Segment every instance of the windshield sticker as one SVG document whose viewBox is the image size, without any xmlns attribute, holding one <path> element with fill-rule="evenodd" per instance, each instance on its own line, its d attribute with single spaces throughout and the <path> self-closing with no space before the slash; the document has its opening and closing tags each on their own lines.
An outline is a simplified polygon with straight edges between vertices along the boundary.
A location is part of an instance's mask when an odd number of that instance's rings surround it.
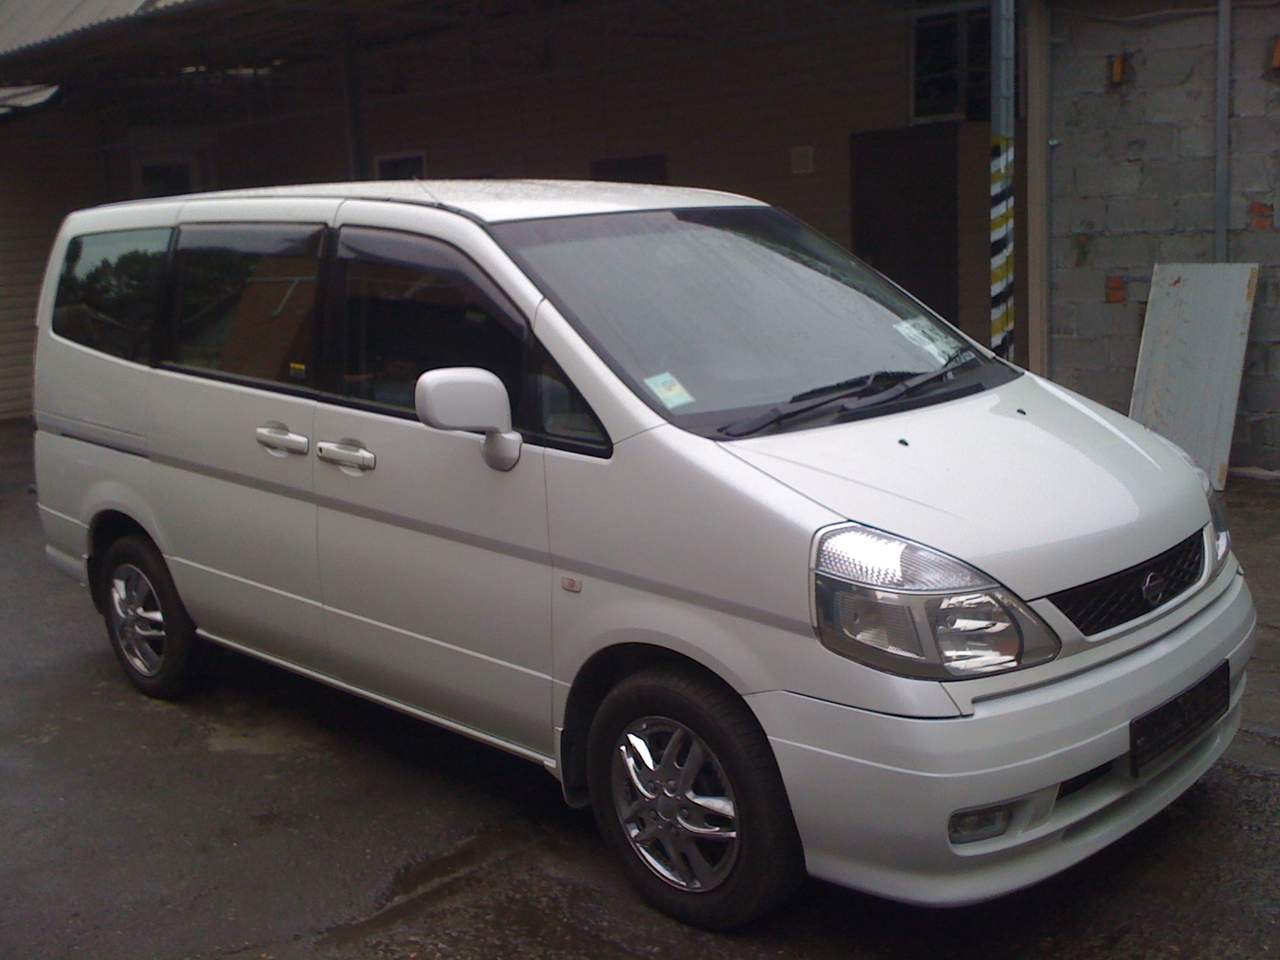
<svg viewBox="0 0 1280 960">
<path fill-rule="evenodd" d="M 688 392 L 674 375 L 669 372 L 664 372 L 645 379 L 645 383 L 668 409 L 673 409 L 694 402 L 694 397 Z"/>
<path fill-rule="evenodd" d="M 918 317 L 896 322 L 894 327 L 902 337 L 928 353 L 939 363 L 946 363 L 962 344 L 936 324 L 922 317 Z"/>
</svg>

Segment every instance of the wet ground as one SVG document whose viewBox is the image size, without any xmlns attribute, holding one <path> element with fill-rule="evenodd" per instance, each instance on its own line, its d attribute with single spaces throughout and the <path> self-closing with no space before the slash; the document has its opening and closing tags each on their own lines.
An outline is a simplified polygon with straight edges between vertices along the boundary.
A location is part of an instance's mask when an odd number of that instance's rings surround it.
<svg viewBox="0 0 1280 960">
<path fill-rule="evenodd" d="M 636 901 L 606 858 L 588 815 L 565 809 L 553 779 L 533 765 L 240 656 L 225 655 L 208 690 L 177 706 L 146 700 L 124 681 L 86 594 L 45 564 L 32 495 L 29 427 L 0 425 L 0 894 L 0 957 L 180 958 L 677 957 L 815 958 L 1240 957 L 1280 956 L 1280 484 L 1232 480 L 1228 503 L 1239 552 L 1257 597 L 1262 625 L 1241 734 L 1226 758 L 1165 812 L 1101 854 L 1036 887 L 978 907 L 949 911 L 909 908 L 811 881 L 787 909 L 731 937 L 690 931 Z"/>
</svg>

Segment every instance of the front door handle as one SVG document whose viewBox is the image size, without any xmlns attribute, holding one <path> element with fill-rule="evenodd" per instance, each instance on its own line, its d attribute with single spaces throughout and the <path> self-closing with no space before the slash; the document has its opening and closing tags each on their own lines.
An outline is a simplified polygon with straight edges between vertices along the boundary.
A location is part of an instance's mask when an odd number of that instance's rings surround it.
<svg viewBox="0 0 1280 960">
<path fill-rule="evenodd" d="M 371 451 L 357 444 L 349 442 L 339 442 L 319 441 L 316 446 L 316 452 L 319 459 L 339 465 L 365 471 L 374 469 L 376 465 L 376 457 Z"/>
<path fill-rule="evenodd" d="M 256 442 L 270 450 L 302 454 L 306 454 L 310 447 L 309 439 L 305 436 L 289 431 L 287 427 L 277 422 L 270 422 L 255 429 Z"/>
</svg>

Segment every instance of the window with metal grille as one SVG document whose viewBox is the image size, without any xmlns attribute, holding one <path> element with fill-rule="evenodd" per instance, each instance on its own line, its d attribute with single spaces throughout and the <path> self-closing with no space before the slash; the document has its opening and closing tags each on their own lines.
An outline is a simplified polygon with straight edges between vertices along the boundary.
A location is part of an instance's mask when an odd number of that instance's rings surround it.
<svg viewBox="0 0 1280 960">
<path fill-rule="evenodd" d="M 939 119 L 986 120 L 990 117 L 991 24 L 987 3 L 963 4 L 940 4 L 926 0 L 918 0 L 913 22 L 912 41 L 913 119 L 917 121 Z"/>
</svg>

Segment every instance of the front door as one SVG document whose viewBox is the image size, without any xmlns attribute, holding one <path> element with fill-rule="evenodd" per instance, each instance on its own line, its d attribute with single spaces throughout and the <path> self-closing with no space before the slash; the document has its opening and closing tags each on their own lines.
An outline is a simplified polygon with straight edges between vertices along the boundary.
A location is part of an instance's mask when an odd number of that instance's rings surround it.
<svg viewBox="0 0 1280 960">
<path fill-rule="evenodd" d="M 485 465 L 479 434 L 436 430 L 419 423 L 413 410 L 416 378 L 425 370 L 469 365 L 491 370 L 502 379 L 514 401 L 520 398 L 530 334 L 524 320 L 483 272 L 459 249 L 421 235 L 346 224 L 337 234 L 329 316 L 332 361 L 328 400 L 321 396 L 315 420 L 319 555 L 327 631 L 340 680 L 540 757 L 551 756 L 551 593 L 543 449 L 526 442 L 517 466 L 505 473 Z"/>
</svg>

